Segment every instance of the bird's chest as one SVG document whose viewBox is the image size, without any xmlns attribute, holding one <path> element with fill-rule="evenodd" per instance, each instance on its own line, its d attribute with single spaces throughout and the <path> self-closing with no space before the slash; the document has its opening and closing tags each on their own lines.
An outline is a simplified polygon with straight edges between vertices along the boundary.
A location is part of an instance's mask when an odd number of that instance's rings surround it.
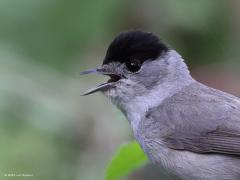
<svg viewBox="0 0 240 180">
<path fill-rule="evenodd" d="M 161 166 L 162 166 L 167 169 L 175 169 L 175 167 L 177 159 L 176 160 L 173 156 L 172 150 L 168 148 L 167 148 L 162 139 L 152 139 L 148 137 L 148 136 L 144 134 L 139 130 L 136 134 L 135 132 L 135 137 L 141 146 L 143 150 L 150 160 L 152 162 Z"/>
</svg>

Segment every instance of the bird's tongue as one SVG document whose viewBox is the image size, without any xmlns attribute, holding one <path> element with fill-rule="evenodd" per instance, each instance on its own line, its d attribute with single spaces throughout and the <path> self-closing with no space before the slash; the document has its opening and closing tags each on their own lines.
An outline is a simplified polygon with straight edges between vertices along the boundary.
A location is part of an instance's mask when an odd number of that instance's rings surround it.
<svg viewBox="0 0 240 180">
<path fill-rule="evenodd" d="M 109 83 L 114 82 L 116 82 L 121 79 L 121 77 L 117 75 L 113 74 L 112 74 L 107 75 L 111 77 L 110 78 L 107 82 Z"/>
</svg>

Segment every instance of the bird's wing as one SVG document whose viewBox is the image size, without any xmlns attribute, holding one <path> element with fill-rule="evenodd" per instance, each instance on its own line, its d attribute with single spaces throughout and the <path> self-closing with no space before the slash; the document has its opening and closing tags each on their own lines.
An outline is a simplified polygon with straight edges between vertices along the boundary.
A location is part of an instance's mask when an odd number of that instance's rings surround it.
<svg viewBox="0 0 240 180">
<path fill-rule="evenodd" d="M 153 109 L 148 112 L 149 119 L 148 123 L 155 124 L 153 127 L 157 127 L 158 131 L 154 128 L 149 131 L 153 132 L 149 135 L 154 139 L 162 139 L 165 144 L 170 148 L 178 150 L 183 150 L 201 153 L 216 153 L 240 156 L 240 99 L 234 96 L 202 85 L 197 83 L 188 87 L 182 91 L 168 99 L 159 106 Z M 147 126 L 145 127 L 151 127 L 151 125 Z"/>
<path fill-rule="evenodd" d="M 165 138 L 166 143 L 168 147 L 173 149 L 180 150 L 185 150 L 194 152 L 199 153 L 216 153 L 229 155 L 233 155 L 240 156 L 240 133 L 238 132 L 233 132 L 230 130 L 224 129 L 226 130 L 221 130 L 217 129 L 217 130 L 210 132 L 197 136 L 183 137 L 179 136 L 179 137 L 170 136 Z"/>
</svg>

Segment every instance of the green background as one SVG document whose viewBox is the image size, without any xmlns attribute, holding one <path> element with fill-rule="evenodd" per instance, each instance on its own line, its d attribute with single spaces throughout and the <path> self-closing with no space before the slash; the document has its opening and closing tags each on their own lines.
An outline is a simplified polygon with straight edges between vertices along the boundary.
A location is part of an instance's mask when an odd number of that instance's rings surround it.
<svg viewBox="0 0 240 180">
<path fill-rule="evenodd" d="M 87 97 L 81 97 L 80 94 L 89 88 L 107 79 L 106 78 L 93 76 L 79 77 L 79 71 L 97 66 L 101 63 L 109 43 L 115 35 L 124 30 L 138 28 L 159 34 L 162 40 L 175 49 L 185 58 L 190 67 L 193 76 L 200 81 L 212 86 L 240 96 L 239 70 L 240 66 L 240 18 L 240 2 L 236 0 L 203 0 L 199 1 L 185 0 L 137 0 L 98 0 L 94 1 L 84 0 L 0 0 L 0 179 L 12 180 L 16 179 L 53 180 L 99 180 L 104 179 L 105 167 L 119 145 L 133 139 L 128 123 L 120 112 L 105 98 L 100 93 Z M 156 179 L 162 176 L 160 171 L 151 164 L 142 169 L 134 172 L 127 178 L 133 180 Z M 6 177 L 5 174 L 19 174 L 17 173 L 33 174 L 33 177 Z M 166 179 L 165 175 L 162 179 Z"/>
</svg>

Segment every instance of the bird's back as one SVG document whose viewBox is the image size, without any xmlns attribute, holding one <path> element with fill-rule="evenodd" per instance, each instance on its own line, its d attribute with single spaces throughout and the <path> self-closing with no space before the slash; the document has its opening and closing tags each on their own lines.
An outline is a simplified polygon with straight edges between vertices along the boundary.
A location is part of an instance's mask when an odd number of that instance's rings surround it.
<svg viewBox="0 0 240 180">
<path fill-rule="evenodd" d="M 181 91 L 166 99 L 158 106 L 148 110 L 141 122 L 138 131 L 138 139 L 143 148 L 151 160 L 158 164 L 166 167 L 171 172 L 185 179 L 219 179 L 240 179 L 240 99 L 232 95 L 210 88 L 199 83 L 195 82 L 183 89 Z"/>
</svg>

